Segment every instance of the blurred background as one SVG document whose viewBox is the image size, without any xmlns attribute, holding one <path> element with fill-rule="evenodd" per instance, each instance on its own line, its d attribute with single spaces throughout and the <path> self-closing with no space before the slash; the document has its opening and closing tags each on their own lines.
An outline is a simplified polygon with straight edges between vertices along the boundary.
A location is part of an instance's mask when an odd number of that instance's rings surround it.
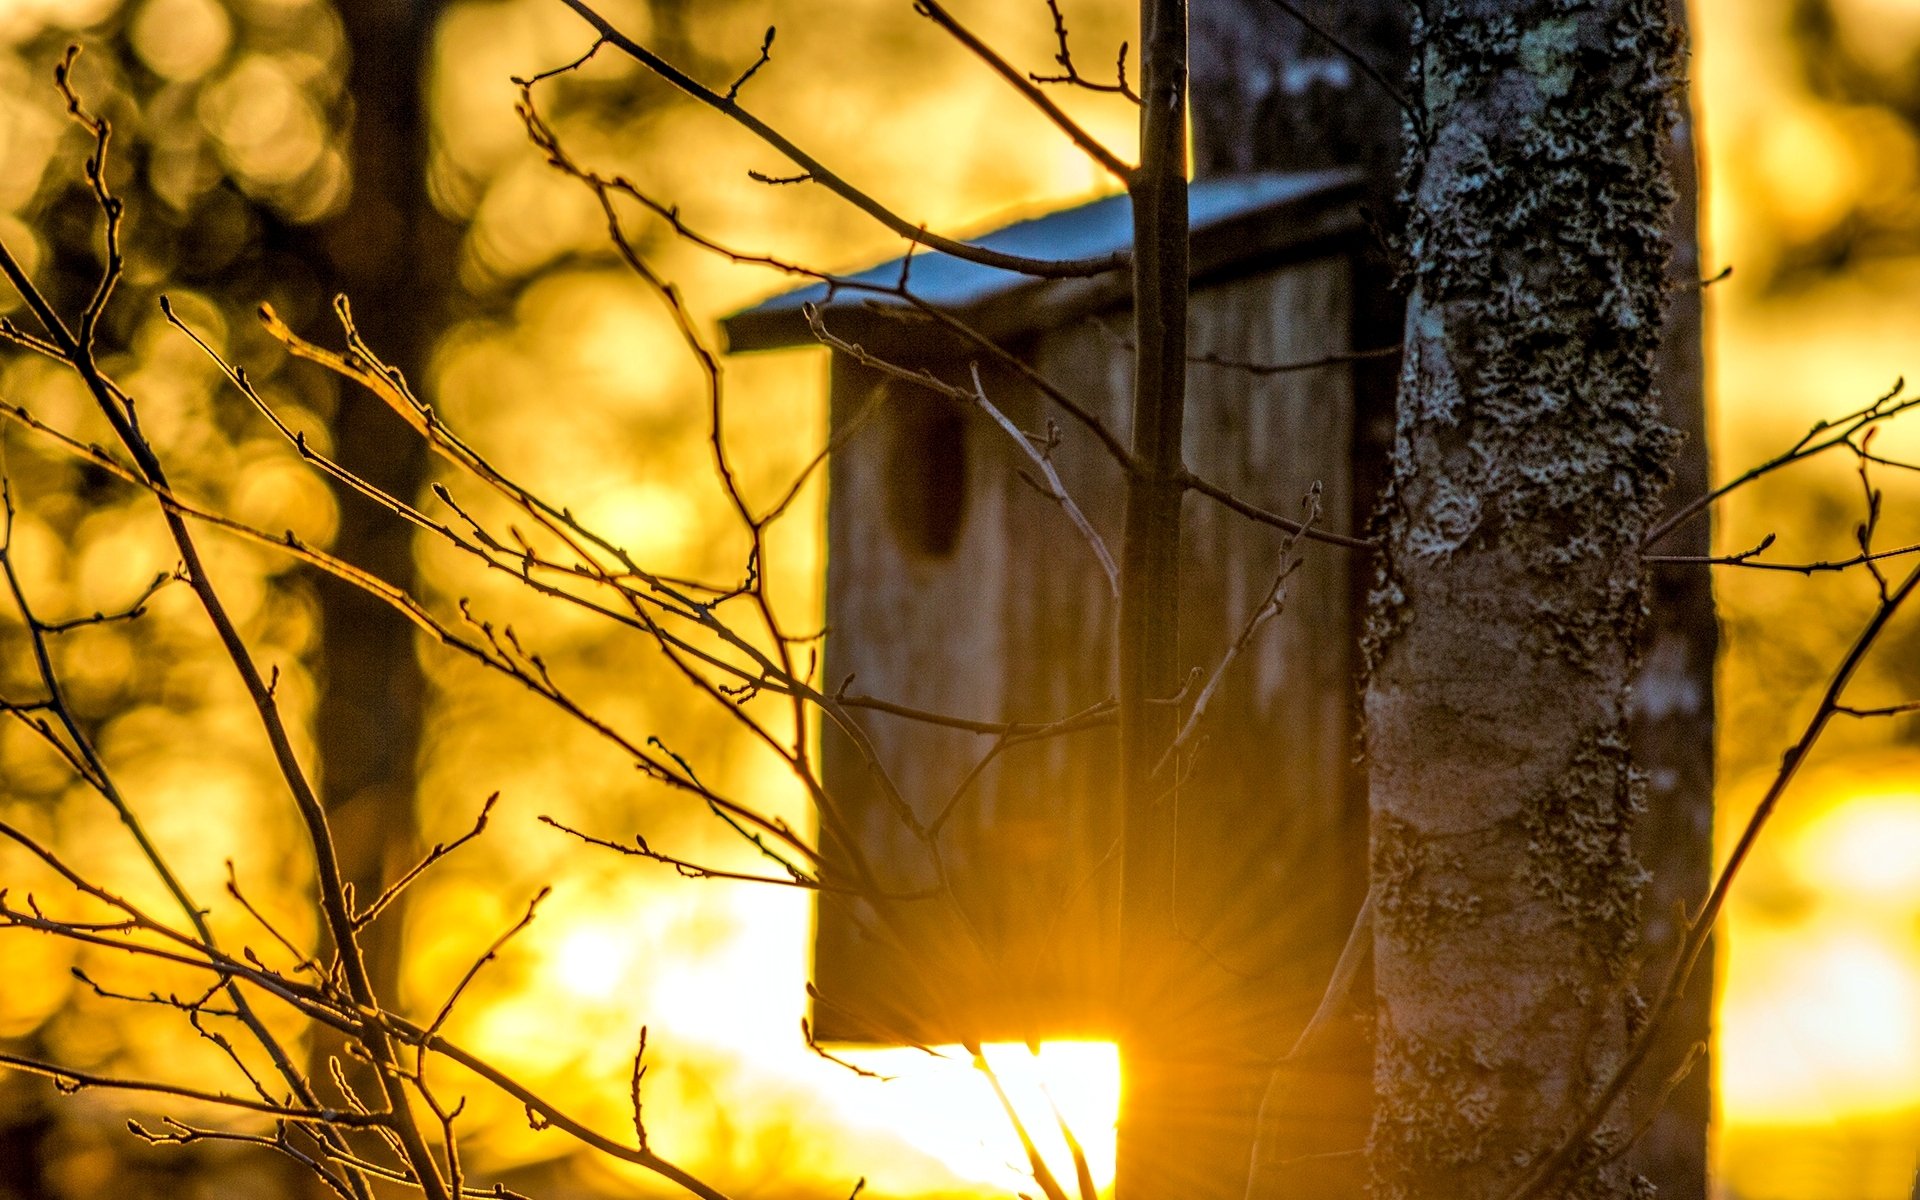
<svg viewBox="0 0 1920 1200">
<path fill-rule="evenodd" d="M 591 194 L 547 168 L 515 118 L 510 80 L 576 58 L 592 36 L 554 0 L 0 0 L 0 233 L 71 307 L 89 288 L 98 230 L 79 172 L 88 143 L 63 117 L 50 72 L 68 42 L 84 42 L 78 85 L 117 122 L 114 186 L 130 201 L 129 272 L 102 339 L 182 490 L 272 531 L 290 527 L 433 597 L 514 621 L 581 699 L 623 727 L 657 733 L 714 783 L 806 825 L 792 779 L 686 697 L 646 643 L 609 644 L 605 625 L 539 606 L 316 479 L 156 310 L 161 290 L 301 428 L 332 431 L 338 454 L 394 488 L 417 490 L 433 477 L 412 438 L 324 374 L 289 359 L 251 316 L 264 299 L 302 333 L 338 346 L 327 300 L 346 290 L 363 331 L 477 446 L 666 573 L 737 576 L 745 549 L 711 474 L 699 377 L 659 303 L 611 257 Z M 608 1129 L 622 1125 L 634 1036 L 650 1027 L 647 1111 L 653 1145 L 727 1187 L 792 1195 L 973 1195 L 1032 1186 L 990 1091 L 965 1065 L 901 1051 L 857 1056 L 892 1082 L 862 1078 L 808 1053 L 799 1036 L 811 915 L 803 892 L 681 879 L 664 867 L 591 851 L 532 820 L 540 814 L 708 862 L 736 855 L 705 811 L 644 784 L 620 757 L 505 682 L 412 643 L 411 633 L 256 548 L 209 536 L 205 545 L 261 659 L 280 667 L 280 701 L 310 734 L 349 870 L 372 881 L 469 826 L 487 794 L 502 793 L 492 832 L 435 870 L 375 946 L 376 964 L 409 1005 L 430 1010 L 542 883 L 558 885 L 540 918 L 474 986 L 452 1027 L 471 1046 Z M 1696 0 L 1693 83 L 1706 155 L 1706 272 L 1735 268 L 1708 293 L 1716 474 L 1725 479 L 1920 370 L 1920 4 L 1910 0 Z M 1910 717 L 1835 727 L 1737 890 L 1721 946 L 1719 1185 L 1741 1200 L 1865 1200 L 1908 1196 L 1920 1143 L 1920 726 Z M 702 79 L 733 79 L 777 23 L 773 62 L 747 86 L 753 108 L 900 211 L 943 231 L 1084 201 L 1111 184 L 1013 95 L 897 0 L 618 0 L 606 14 Z M 213 897 L 216 929 L 247 928 L 221 895 L 229 858 L 247 895 L 297 941 L 316 933 L 303 903 L 306 854 L 242 696 L 183 588 L 170 590 L 140 623 L 79 630 L 62 646 L 74 700 L 196 896 Z M 587 165 L 625 174 L 722 242 L 829 268 L 857 267 L 898 250 L 884 232 L 819 190 L 752 183 L 785 163 L 610 52 L 540 95 L 569 149 Z M 1720 821 L 1738 827 L 1875 598 L 1867 577 L 1724 570 Z M 147 1149 L 124 1134 L 125 1101 L 0 1075 L 0 1197 L 288 1195 L 288 1180 L 243 1153 Z M 0 445 L 23 507 L 15 551 L 44 612 L 111 610 L 172 565 L 149 502 L 9 434 Z M 0 934 L 0 1040 L 78 1067 L 180 1078 L 216 1064 L 173 1012 L 104 1001 L 68 972 L 76 964 L 124 990 L 150 987 L 127 967 L 26 933 Z M 771 500 L 813 452 L 824 421 L 825 354 L 803 351 L 728 361 L 729 430 L 749 493 Z M 1800 466 L 1740 492 L 1719 512 L 1718 547 L 1738 551 L 1773 533 L 1783 561 L 1848 555 L 1863 499 L 1852 461 Z M 143 877 L 111 817 L 19 724 L 0 725 L 0 813 L 116 880 Z M 554 1195 L 633 1194 L 658 1185 L 529 1128 L 518 1106 L 474 1091 L 464 1122 L 472 1167 Z M 1045 1113 L 1044 1079 L 1108 1176 L 1119 1067 L 1109 1046 L 1062 1044 L 992 1054 L 1030 1112 Z M 636 219 L 638 245 L 703 323 L 785 286 L 783 276 L 723 261 Z M 792 629 L 818 625 L 818 494 L 782 525 L 764 565 Z M 85 395 L 46 362 L 0 356 L 0 395 L 93 438 Z M 1055 44 L 1040 0 L 977 0 L 965 15 L 1015 62 L 1048 68 Z M 1860 704 L 1911 699 L 1920 642 L 1908 621 L 1861 680 Z M 1088 68 L 1130 37 L 1131 4 L 1084 0 L 1067 10 Z M 1920 487 L 1890 466 L 1880 545 L 1920 541 Z M 1125 154 L 1136 116 L 1123 101 L 1073 94 L 1075 115 Z M 18 686 L 18 630 L 0 630 L 0 692 Z M 1893 427 L 1875 445 L 1890 457 L 1920 458 L 1920 431 Z M 0 877 L 25 888 L 34 873 L 0 852 Z"/>
</svg>

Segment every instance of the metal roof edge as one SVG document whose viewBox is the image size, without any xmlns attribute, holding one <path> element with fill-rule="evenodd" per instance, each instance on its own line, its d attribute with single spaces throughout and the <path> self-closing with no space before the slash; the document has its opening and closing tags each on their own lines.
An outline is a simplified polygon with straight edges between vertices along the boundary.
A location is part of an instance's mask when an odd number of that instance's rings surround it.
<svg viewBox="0 0 1920 1200">
<path fill-rule="evenodd" d="M 1202 181 L 1192 186 L 1191 275 L 1196 282 L 1217 276 L 1241 274 L 1309 253 L 1361 231 L 1358 204 L 1364 193 L 1364 174 L 1354 168 L 1324 171 L 1249 175 Z M 1131 285 L 1121 269 L 1088 278 L 1055 280 L 1024 276 L 925 251 L 913 255 L 910 275 L 920 295 L 995 340 L 1013 340 L 1041 328 L 1056 327 L 1086 313 L 1123 304 Z M 897 282 L 905 259 L 898 258 L 854 275 L 841 277 L 842 286 L 820 283 L 782 293 L 721 320 L 728 353 L 777 349 L 815 343 L 802 308 L 811 303 L 842 318 L 842 325 L 870 326 L 887 318 L 871 309 L 907 309 L 901 299 L 844 287 L 844 280 L 884 287 Z M 1113 196 L 997 229 L 975 239 L 979 244 L 1030 254 L 1064 242 L 1071 258 L 1107 254 L 1130 248 L 1131 226 L 1124 196 Z"/>
</svg>

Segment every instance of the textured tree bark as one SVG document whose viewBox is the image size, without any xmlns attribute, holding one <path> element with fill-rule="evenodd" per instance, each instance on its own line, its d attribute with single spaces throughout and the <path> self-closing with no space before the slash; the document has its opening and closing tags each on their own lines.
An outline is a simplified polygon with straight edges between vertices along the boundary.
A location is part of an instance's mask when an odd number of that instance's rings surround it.
<svg viewBox="0 0 1920 1200">
<path fill-rule="evenodd" d="M 1644 875 L 1627 842 L 1640 791 L 1628 752 L 1629 694 L 1644 592 L 1638 545 L 1661 496 L 1676 440 L 1655 400 L 1655 359 L 1668 289 L 1666 144 L 1675 100 L 1677 33 L 1664 0 L 1453 0 L 1414 31 L 1427 134 L 1409 166 L 1407 355 L 1367 653 L 1377 1032 L 1372 1175 L 1379 1200 L 1499 1198 L 1572 1126 L 1619 1059 L 1629 1033 L 1634 942 Z M 1617 1198 L 1634 1194 L 1633 1173 L 1608 1153 L 1624 1140 L 1618 1119 L 1604 1123 L 1562 1195 Z"/>
</svg>

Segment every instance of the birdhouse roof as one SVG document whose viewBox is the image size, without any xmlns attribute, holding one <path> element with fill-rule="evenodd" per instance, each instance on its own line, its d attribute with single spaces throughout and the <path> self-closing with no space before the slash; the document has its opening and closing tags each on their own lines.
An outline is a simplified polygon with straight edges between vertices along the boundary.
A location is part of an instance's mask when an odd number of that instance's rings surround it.
<svg viewBox="0 0 1920 1200">
<path fill-rule="evenodd" d="M 1356 170 L 1256 174 L 1198 181 L 1189 190 L 1191 264 L 1195 279 L 1242 274 L 1321 251 L 1358 230 L 1362 177 Z M 1131 284 L 1124 269 L 1082 279 L 1042 279 L 928 250 L 914 252 L 908 273 L 912 293 L 998 340 L 1014 339 L 1125 302 Z M 901 298 L 821 282 L 775 296 L 722 320 L 729 351 L 773 349 L 815 342 L 802 309 L 816 305 L 838 330 L 884 318 L 884 310 L 909 307 Z M 1121 194 L 998 228 L 967 240 L 1007 254 L 1061 260 L 1110 256 L 1132 247 L 1131 211 L 1127 196 Z M 842 278 L 847 282 L 893 287 L 902 281 L 903 257 Z"/>
</svg>

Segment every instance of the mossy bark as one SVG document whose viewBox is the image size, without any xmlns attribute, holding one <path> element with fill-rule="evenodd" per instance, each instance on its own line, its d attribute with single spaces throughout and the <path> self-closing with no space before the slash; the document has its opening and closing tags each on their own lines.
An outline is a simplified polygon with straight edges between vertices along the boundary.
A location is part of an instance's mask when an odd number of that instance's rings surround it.
<svg viewBox="0 0 1920 1200">
<path fill-rule="evenodd" d="M 1676 34 L 1664 0 L 1456 0 L 1434 6 L 1416 34 L 1416 84 L 1427 127 L 1408 157 L 1406 359 L 1369 642 L 1368 739 L 1372 801 L 1378 1031 L 1372 1170 L 1378 1200 L 1500 1198 L 1575 1124 L 1619 1059 L 1629 1034 L 1633 953 L 1643 875 L 1628 846 L 1640 787 L 1627 750 L 1628 701 L 1645 581 L 1637 547 L 1662 493 L 1676 438 L 1661 421 L 1654 366 L 1668 289 L 1667 220 L 1672 197 L 1663 152 L 1677 103 Z M 1608 1151 L 1621 1129 L 1604 1122 L 1588 1166 L 1558 1192 L 1581 1197 L 1630 1197 L 1637 1184 Z"/>
</svg>

